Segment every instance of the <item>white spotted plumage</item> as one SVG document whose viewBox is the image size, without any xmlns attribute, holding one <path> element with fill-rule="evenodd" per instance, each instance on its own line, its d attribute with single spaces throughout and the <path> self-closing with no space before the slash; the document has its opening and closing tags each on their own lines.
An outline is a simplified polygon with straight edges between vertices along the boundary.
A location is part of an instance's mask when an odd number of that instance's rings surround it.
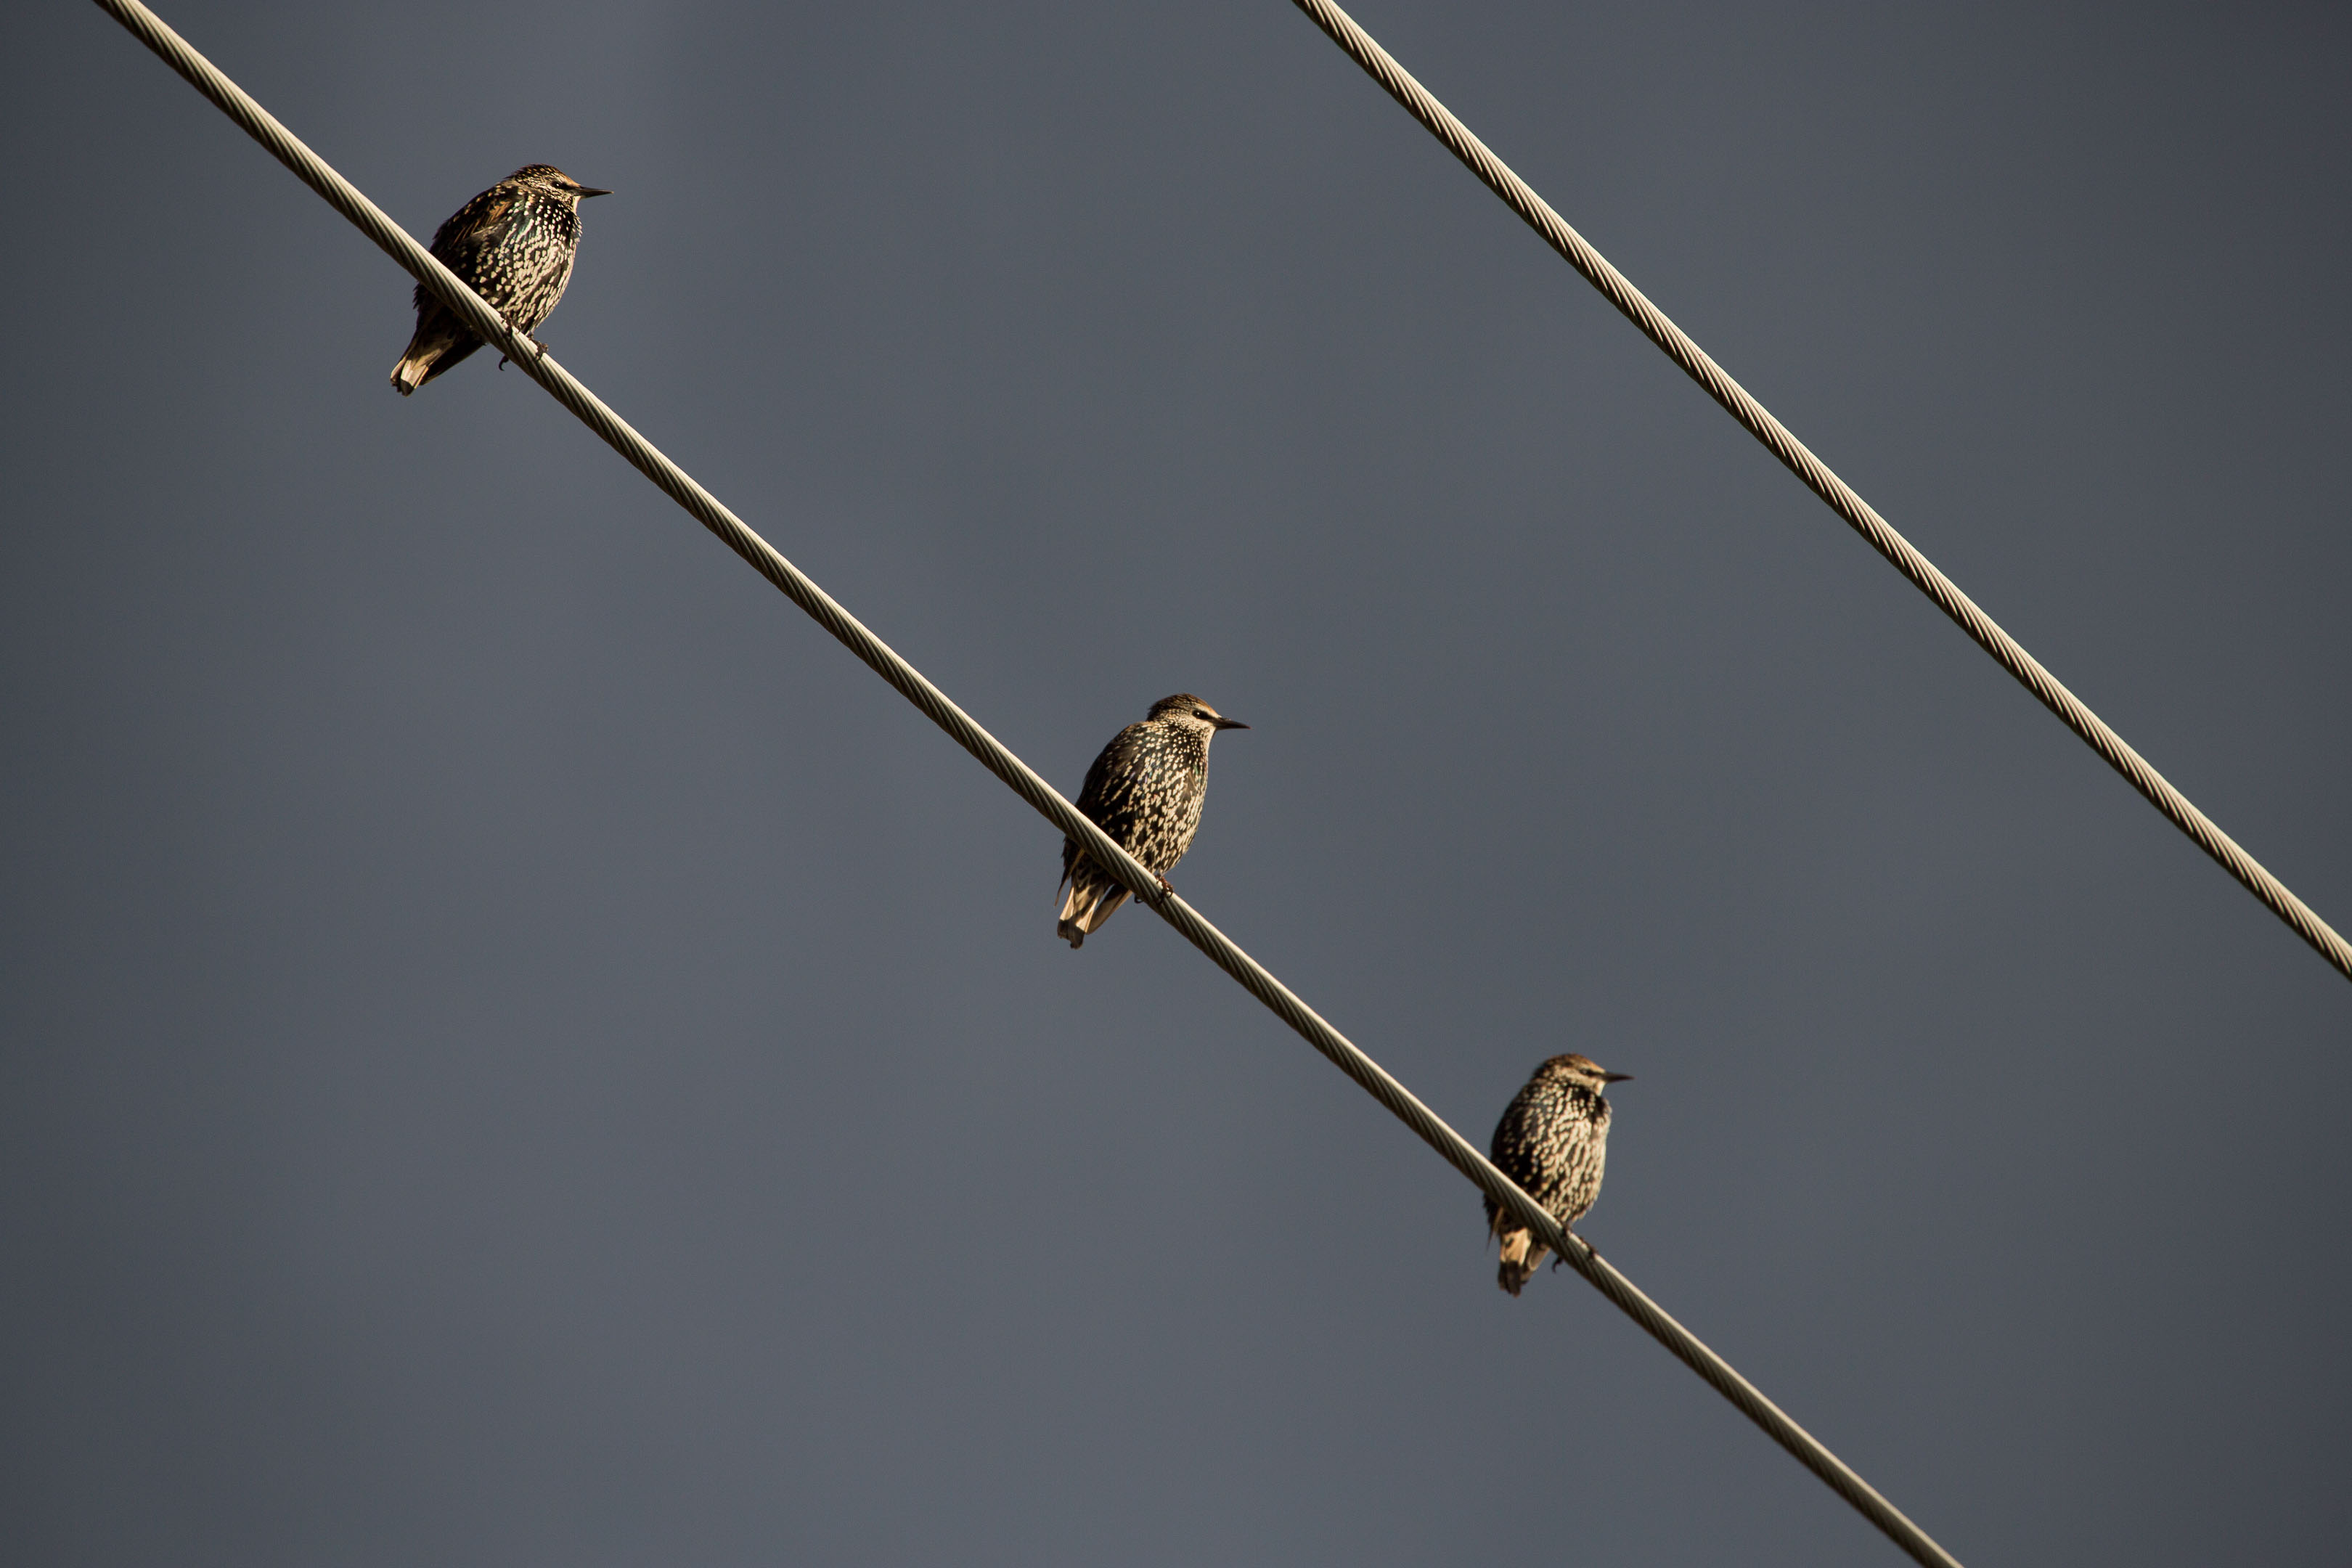
<svg viewBox="0 0 2352 1568">
<path fill-rule="evenodd" d="M 1127 726 L 1100 752 L 1089 769 L 1075 805 L 1149 870 L 1162 877 L 1183 857 L 1196 836 L 1204 805 L 1210 742 L 1218 730 L 1250 728 L 1227 719 L 1195 696 L 1179 693 L 1154 704 L 1145 721 Z M 1129 896 L 1072 840 L 1066 839 L 1062 876 L 1066 890 L 1057 919 L 1057 933 L 1076 949 Z"/>
<path fill-rule="evenodd" d="M 529 165 L 469 201 L 438 228 L 428 249 L 525 337 L 548 317 L 565 291 L 575 263 L 581 232 L 580 200 L 609 193 L 584 186 L 548 164 Z M 392 374 L 393 385 L 405 396 L 475 353 L 484 342 L 421 283 L 414 292 L 418 322 L 411 342 Z"/>
<path fill-rule="evenodd" d="M 1581 1054 L 1566 1054 L 1542 1063 L 1507 1107 L 1491 1139 L 1490 1160 L 1567 1228 L 1589 1212 L 1598 1196 L 1603 1173 L 1612 1107 L 1601 1092 L 1607 1083 L 1625 1080 L 1629 1075 L 1608 1072 Z M 1506 1214 L 1491 1196 L 1484 1202 L 1491 1238 L 1500 1240 L 1498 1283 L 1516 1297 L 1550 1248 Z"/>
</svg>

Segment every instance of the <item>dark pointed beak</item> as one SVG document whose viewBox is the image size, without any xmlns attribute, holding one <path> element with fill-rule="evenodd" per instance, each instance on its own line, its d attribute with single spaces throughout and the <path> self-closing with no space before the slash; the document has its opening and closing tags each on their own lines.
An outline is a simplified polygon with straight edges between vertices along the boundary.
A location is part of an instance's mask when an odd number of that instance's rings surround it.
<svg viewBox="0 0 2352 1568">
<path fill-rule="evenodd" d="M 612 190 L 582 186 L 575 187 L 577 195 L 583 199 L 613 194 Z"/>
<path fill-rule="evenodd" d="M 1221 717 L 1213 721 L 1214 726 L 1217 730 L 1246 730 L 1252 727 L 1241 721 Z"/>
<path fill-rule="evenodd" d="M 1605 1072 L 1601 1075 L 1605 1082 L 1612 1082 L 1631 1081 L 1633 1075 L 1613 1072 Z"/>
</svg>

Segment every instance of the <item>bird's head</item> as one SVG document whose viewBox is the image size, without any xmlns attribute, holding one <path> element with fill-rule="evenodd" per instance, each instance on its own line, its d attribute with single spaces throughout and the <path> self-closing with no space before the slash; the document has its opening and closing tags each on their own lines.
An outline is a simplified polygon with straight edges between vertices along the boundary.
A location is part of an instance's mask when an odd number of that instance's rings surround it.
<svg viewBox="0 0 2352 1568">
<path fill-rule="evenodd" d="M 1546 1074 L 1599 1095 L 1609 1083 L 1631 1080 L 1631 1075 L 1607 1071 L 1584 1055 L 1572 1053 L 1550 1058 L 1545 1065 Z"/>
<path fill-rule="evenodd" d="M 1221 730 L 1251 728 L 1247 724 L 1223 717 L 1202 700 L 1190 694 L 1178 694 L 1162 699 L 1154 704 L 1147 716 L 1149 720 L 1169 720 L 1195 728 L 1203 728 L 1213 732 Z"/>
<path fill-rule="evenodd" d="M 551 165 L 533 164 L 514 172 L 503 184 L 521 185 L 541 193 L 576 203 L 580 199 L 612 194 L 609 190 L 583 186 Z"/>
</svg>

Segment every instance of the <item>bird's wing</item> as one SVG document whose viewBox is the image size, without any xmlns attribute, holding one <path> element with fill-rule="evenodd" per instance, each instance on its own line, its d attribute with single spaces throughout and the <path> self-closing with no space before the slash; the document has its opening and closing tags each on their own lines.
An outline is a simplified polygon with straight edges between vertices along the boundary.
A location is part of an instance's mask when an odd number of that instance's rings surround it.
<svg viewBox="0 0 2352 1568">
<path fill-rule="evenodd" d="M 1533 1083 L 1513 1096 L 1501 1120 L 1494 1124 L 1494 1136 L 1486 1144 L 1486 1159 L 1491 1159 L 1496 1169 L 1531 1193 L 1536 1185 L 1536 1106 Z M 1497 1237 L 1507 1229 L 1519 1229 L 1519 1225 L 1493 1199 L 1486 1199 L 1486 1235 Z"/>
<path fill-rule="evenodd" d="M 1152 738 L 1141 723 L 1124 729 L 1098 758 L 1089 773 L 1087 788 L 1082 792 L 1081 809 L 1113 838 L 1124 844 L 1155 799 L 1160 750 L 1150 743 Z"/>
<path fill-rule="evenodd" d="M 1142 787 L 1148 773 L 1145 725 L 1139 723 L 1125 727 L 1103 750 L 1090 765 L 1076 805 L 1080 813 L 1104 829 L 1110 837 L 1124 844 L 1141 812 L 1149 793 Z M 1066 839 L 1063 870 L 1066 879 L 1082 852 L 1075 842 Z"/>
<path fill-rule="evenodd" d="M 512 192 L 482 192 L 436 229 L 429 248 L 434 255 L 456 269 L 456 259 L 477 253 L 502 232 L 516 200 Z"/>
<path fill-rule="evenodd" d="M 513 193 L 492 190 L 478 195 L 437 228 L 428 247 L 431 254 L 461 278 L 469 278 L 479 257 L 498 245 L 507 230 L 515 204 Z M 421 308 L 438 299 L 419 284 L 415 291 L 417 305 Z"/>
<path fill-rule="evenodd" d="M 1490 1141 L 1489 1158 L 1496 1166 L 1523 1188 L 1529 1188 L 1538 1176 L 1536 1154 L 1540 1117 L 1534 1085 L 1530 1084 L 1517 1092 L 1502 1116 Z"/>
</svg>

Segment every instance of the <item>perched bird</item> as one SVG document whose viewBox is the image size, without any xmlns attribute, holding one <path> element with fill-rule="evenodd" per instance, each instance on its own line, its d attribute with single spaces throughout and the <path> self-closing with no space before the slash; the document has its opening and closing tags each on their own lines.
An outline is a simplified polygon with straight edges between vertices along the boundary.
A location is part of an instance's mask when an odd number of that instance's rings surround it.
<svg viewBox="0 0 2352 1568">
<path fill-rule="evenodd" d="M 1568 1054 L 1545 1060 L 1510 1102 L 1496 1130 L 1490 1146 L 1491 1161 L 1567 1228 L 1591 1210 L 1601 1184 L 1611 1109 L 1601 1091 L 1608 1083 L 1628 1080 L 1630 1075 L 1606 1071 L 1583 1055 Z M 1490 1238 L 1500 1237 L 1499 1285 L 1517 1297 L 1549 1248 L 1487 1197 L 1485 1204 Z"/>
<path fill-rule="evenodd" d="M 1127 726 L 1104 749 L 1088 770 L 1076 807 L 1169 887 L 1165 874 L 1185 855 L 1197 831 L 1205 797 L 1210 742 L 1216 731 L 1250 726 L 1223 717 L 1193 695 L 1178 693 L 1154 703 L 1145 721 Z M 1076 842 L 1066 838 L 1062 880 L 1067 890 L 1058 915 L 1057 933 L 1076 949 L 1125 901 L 1129 893 L 1089 858 Z"/>
<path fill-rule="evenodd" d="M 548 316 L 562 296 L 573 267 L 581 234 L 580 200 L 612 193 L 582 185 L 550 165 L 536 164 L 524 167 L 469 201 L 436 231 L 429 251 L 527 337 Z M 484 344 L 436 296 L 420 284 L 414 292 L 418 323 L 411 342 L 392 374 L 392 384 L 404 396 L 462 361 Z"/>
</svg>

